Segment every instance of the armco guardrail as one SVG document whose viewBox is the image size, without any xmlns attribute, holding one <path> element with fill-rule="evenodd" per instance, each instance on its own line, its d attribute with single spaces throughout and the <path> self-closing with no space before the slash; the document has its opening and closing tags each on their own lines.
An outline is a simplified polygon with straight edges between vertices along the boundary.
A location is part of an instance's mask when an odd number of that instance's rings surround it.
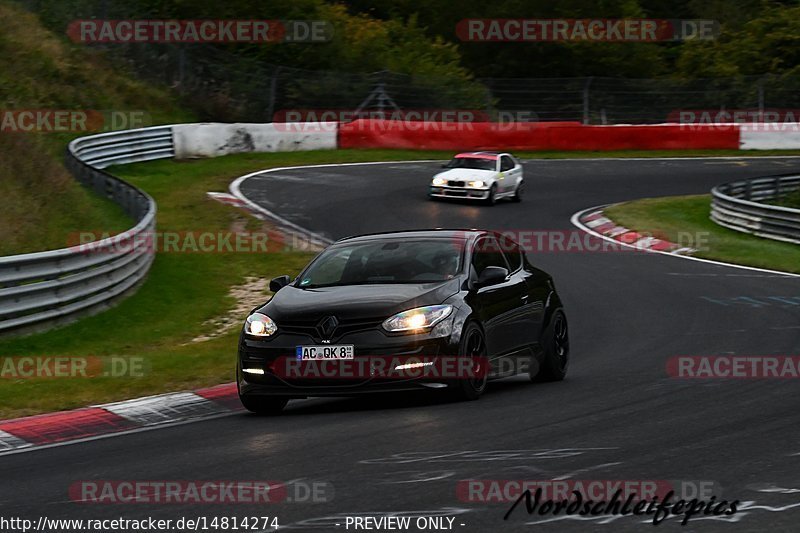
<svg viewBox="0 0 800 533">
<path fill-rule="evenodd" d="M 59 250 L 0 257 L 0 334 L 46 329 L 103 309 L 127 293 L 146 276 L 154 257 L 150 244 L 156 221 L 156 203 L 146 193 L 102 170 L 105 166 L 173 157 L 172 126 L 163 126 L 88 136 L 71 141 L 66 152 L 66 167 L 80 182 L 120 205 L 136 222 L 135 226 L 119 236 Z"/>
<path fill-rule="evenodd" d="M 790 191 L 800 189 L 800 175 L 786 175 L 756 178 L 723 184 L 712 189 L 711 219 L 720 225 L 734 230 L 772 239 L 796 243 L 800 243 L 800 210 L 786 207 L 771 205 L 765 202 Z"/>
</svg>

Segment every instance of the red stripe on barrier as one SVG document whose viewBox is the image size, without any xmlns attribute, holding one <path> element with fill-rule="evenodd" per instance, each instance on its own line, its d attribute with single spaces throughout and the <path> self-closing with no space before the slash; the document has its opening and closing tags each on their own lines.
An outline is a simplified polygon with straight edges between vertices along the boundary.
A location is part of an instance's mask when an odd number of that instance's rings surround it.
<svg viewBox="0 0 800 533">
<path fill-rule="evenodd" d="M 588 126 L 566 123 L 457 123 L 394 121 L 363 119 L 340 125 L 338 133 L 339 148 L 379 148 L 457 150 L 607 150 L 739 149 L 739 126 L 663 124 L 658 125 Z"/>
<path fill-rule="evenodd" d="M 0 423 L 0 430 L 4 431 L 33 444 L 46 444 L 77 439 L 111 433 L 133 428 L 135 424 L 124 418 L 99 408 L 88 408 L 71 411 L 40 415 L 18 419 Z"/>
</svg>

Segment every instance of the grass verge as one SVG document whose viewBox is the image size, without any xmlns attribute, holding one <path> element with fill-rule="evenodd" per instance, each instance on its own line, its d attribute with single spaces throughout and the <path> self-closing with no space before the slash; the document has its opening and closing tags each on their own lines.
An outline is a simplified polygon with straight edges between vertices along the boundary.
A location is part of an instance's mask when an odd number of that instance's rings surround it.
<svg viewBox="0 0 800 533">
<path fill-rule="evenodd" d="M 800 190 L 796 190 L 769 201 L 768 203 L 775 205 L 796 209 L 800 209 Z"/>
<path fill-rule="evenodd" d="M 674 242 L 687 242 L 686 235 L 691 233 L 695 243 L 700 243 L 700 251 L 694 256 L 748 266 L 800 273 L 800 246 L 762 238 L 721 227 L 709 219 L 711 195 L 700 195 L 644 199 L 615 205 L 605 209 L 605 214 L 616 223 L 635 230 L 650 233 L 657 237 Z"/>
<path fill-rule="evenodd" d="M 115 128 L 193 120 L 193 114 L 180 108 L 168 89 L 151 86 L 136 80 L 105 59 L 101 52 L 73 43 L 45 29 L 35 15 L 10 2 L 0 2 L 0 17 L 3 21 L 3 30 L 0 34 L 0 108 L 3 120 L 0 135 L 0 236 L 0 256 L 32 252 L 66 247 L 69 234 L 80 229 L 104 227 L 116 231 L 132 227 L 133 223 L 117 205 L 81 187 L 62 166 L 64 147 L 67 141 L 92 129 L 109 129 L 109 122 L 86 121 L 86 131 L 58 132 L 62 127 L 47 111 L 87 112 L 90 116 L 117 117 Z M 13 110 L 39 110 L 32 121 L 17 120 Z M 122 117 L 141 118 L 141 125 L 119 121 Z"/>
</svg>

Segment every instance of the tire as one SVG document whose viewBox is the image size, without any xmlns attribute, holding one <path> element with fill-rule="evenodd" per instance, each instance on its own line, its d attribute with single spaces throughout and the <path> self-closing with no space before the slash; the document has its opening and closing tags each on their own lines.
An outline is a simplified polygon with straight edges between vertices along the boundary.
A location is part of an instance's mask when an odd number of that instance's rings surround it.
<svg viewBox="0 0 800 533">
<path fill-rule="evenodd" d="M 488 379 L 489 369 L 481 366 L 487 364 L 487 357 L 485 337 L 480 327 L 474 322 L 470 322 L 465 328 L 461 338 L 459 353 L 459 357 L 478 357 L 482 358 L 473 368 L 479 377 L 467 379 L 463 378 L 458 379 L 452 386 L 452 391 L 456 399 L 460 400 L 473 401 L 478 399 L 485 391 Z"/>
<path fill-rule="evenodd" d="M 489 195 L 485 202 L 486 205 L 493 206 L 496 204 L 496 198 L 497 186 L 496 184 L 492 184 L 490 188 Z"/>
<path fill-rule="evenodd" d="M 247 410 L 253 413 L 261 415 L 277 415 L 281 413 L 288 403 L 288 399 L 278 397 L 262 396 L 264 397 L 254 396 L 244 396 L 240 395 L 239 397 L 242 404 Z"/>
<path fill-rule="evenodd" d="M 237 392 L 241 403 L 248 411 L 261 415 L 277 415 L 281 413 L 288 403 L 289 400 L 284 398 L 267 396 L 250 396 L 242 395 L 240 387 L 241 369 L 237 362 L 236 375 Z"/>
<path fill-rule="evenodd" d="M 542 382 L 562 381 L 566 376 L 569 364 L 569 336 L 567 319 L 563 311 L 557 310 L 542 335 L 541 344 L 544 350 L 544 359 L 536 374 L 530 376 L 533 381 Z M 536 365 L 531 365 L 532 370 Z"/>
<path fill-rule="evenodd" d="M 512 201 L 517 202 L 517 203 L 522 201 L 522 199 L 524 191 L 524 181 L 520 181 L 520 182 L 515 191 L 515 193 L 512 198 Z"/>
</svg>

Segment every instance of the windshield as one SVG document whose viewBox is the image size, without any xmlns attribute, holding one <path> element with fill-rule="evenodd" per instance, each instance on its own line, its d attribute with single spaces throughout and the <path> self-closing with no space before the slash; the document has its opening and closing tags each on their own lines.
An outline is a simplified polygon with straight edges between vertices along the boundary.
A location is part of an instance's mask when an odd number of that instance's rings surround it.
<svg viewBox="0 0 800 533">
<path fill-rule="evenodd" d="M 448 168 L 460 168 L 495 171 L 496 167 L 496 160 L 490 159 L 469 157 L 453 158 L 446 166 Z"/>
<path fill-rule="evenodd" d="M 396 240 L 358 243 L 339 245 L 329 248 L 320 255 L 298 279 L 297 286 L 303 288 L 310 288 L 341 285 L 373 284 L 424 283 L 444 281 L 451 279 L 460 272 L 462 267 L 463 245 L 461 241 L 442 239 L 403 241 Z"/>
</svg>

